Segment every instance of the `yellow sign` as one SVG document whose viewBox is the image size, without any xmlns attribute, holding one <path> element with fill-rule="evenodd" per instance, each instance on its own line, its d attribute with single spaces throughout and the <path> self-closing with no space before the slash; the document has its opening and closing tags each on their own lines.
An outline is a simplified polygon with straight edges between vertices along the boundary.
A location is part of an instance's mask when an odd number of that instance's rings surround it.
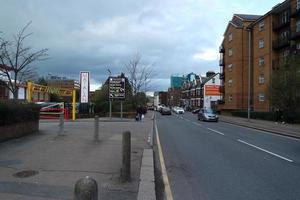
<svg viewBox="0 0 300 200">
<path fill-rule="evenodd" d="M 32 96 L 34 91 L 37 92 L 44 92 L 61 96 L 72 96 L 72 107 L 73 105 L 72 114 L 72 120 L 75 121 L 76 117 L 75 113 L 76 111 L 76 89 L 72 90 L 61 88 L 55 88 L 41 85 L 35 84 L 31 82 L 28 82 L 27 88 L 28 92 L 28 102 L 32 102 Z"/>
</svg>

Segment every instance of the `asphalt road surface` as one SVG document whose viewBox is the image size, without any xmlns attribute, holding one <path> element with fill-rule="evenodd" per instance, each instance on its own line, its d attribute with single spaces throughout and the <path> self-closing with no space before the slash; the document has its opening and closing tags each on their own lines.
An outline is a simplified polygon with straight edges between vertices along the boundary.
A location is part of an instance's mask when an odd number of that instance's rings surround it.
<svg viewBox="0 0 300 200">
<path fill-rule="evenodd" d="M 197 120 L 197 116 L 187 112 L 183 115 L 172 114 L 171 116 L 162 115 L 156 113 L 157 126 L 168 176 L 174 200 L 188 199 L 189 200 L 197 199 L 202 200 L 300 200 L 300 140 L 294 139 L 248 128 L 233 125 L 221 122 L 201 122 Z"/>
</svg>

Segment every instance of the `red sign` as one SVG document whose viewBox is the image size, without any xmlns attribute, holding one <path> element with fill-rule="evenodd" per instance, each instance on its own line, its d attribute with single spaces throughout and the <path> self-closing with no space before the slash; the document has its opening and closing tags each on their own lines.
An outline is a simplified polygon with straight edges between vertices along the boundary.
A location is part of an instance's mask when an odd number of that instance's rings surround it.
<svg viewBox="0 0 300 200">
<path fill-rule="evenodd" d="M 219 90 L 220 86 L 218 85 L 205 85 L 205 95 L 208 96 L 220 96 L 221 94 Z"/>
</svg>

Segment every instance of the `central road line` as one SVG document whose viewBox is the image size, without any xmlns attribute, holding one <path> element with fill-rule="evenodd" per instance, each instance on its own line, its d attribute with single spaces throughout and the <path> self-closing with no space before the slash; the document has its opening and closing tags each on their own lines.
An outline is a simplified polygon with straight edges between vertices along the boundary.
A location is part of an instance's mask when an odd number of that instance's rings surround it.
<svg viewBox="0 0 300 200">
<path fill-rule="evenodd" d="M 213 129 L 207 128 L 209 130 L 224 136 L 225 134 L 221 132 L 217 131 Z"/>
<path fill-rule="evenodd" d="M 287 161 L 289 162 L 293 162 L 293 160 L 291 160 L 282 156 L 281 156 L 277 154 L 264 149 L 254 145 L 246 142 L 242 140 L 238 139 L 238 141 L 242 143 L 257 149 L 272 155 Z"/>
</svg>

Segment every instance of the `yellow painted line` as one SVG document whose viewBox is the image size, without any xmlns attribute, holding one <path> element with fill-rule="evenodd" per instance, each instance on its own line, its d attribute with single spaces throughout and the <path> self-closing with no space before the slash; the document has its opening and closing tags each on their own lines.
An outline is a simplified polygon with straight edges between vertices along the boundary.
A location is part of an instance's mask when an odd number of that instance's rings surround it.
<svg viewBox="0 0 300 200">
<path fill-rule="evenodd" d="M 156 136 L 158 148 L 159 156 L 161 167 L 163 179 L 165 191 L 165 195 L 167 200 L 173 200 L 173 197 L 170 186 L 165 165 L 164 158 L 162 151 L 161 145 L 159 137 L 158 132 L 156 121 L 156 118 L 155 120 L 155 124 Z"/>
</svg>

